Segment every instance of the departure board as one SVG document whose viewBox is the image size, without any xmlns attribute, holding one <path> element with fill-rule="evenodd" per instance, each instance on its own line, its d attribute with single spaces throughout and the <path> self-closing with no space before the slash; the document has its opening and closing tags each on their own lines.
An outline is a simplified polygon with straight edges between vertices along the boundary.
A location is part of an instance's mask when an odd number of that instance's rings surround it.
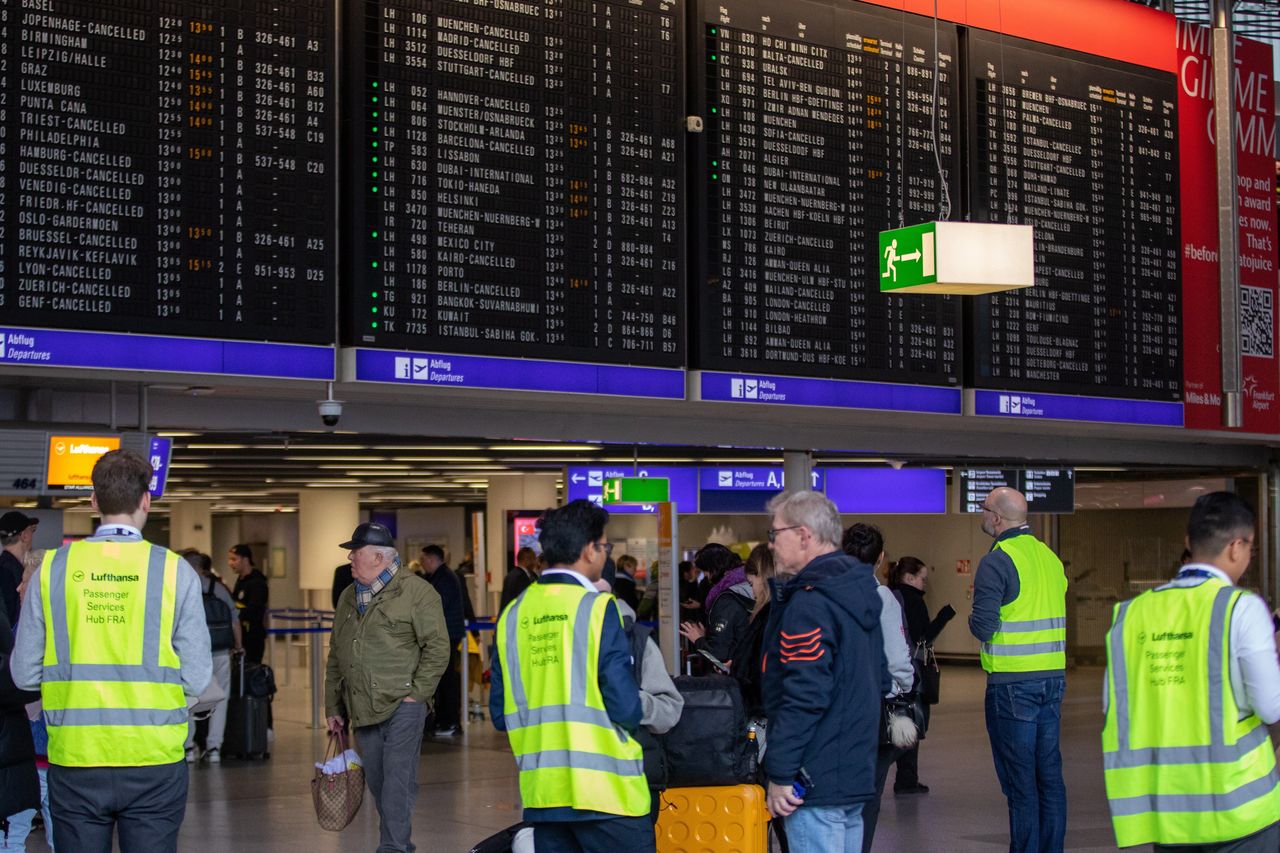
<svg viewBox="0 0 1280 853">
<path fill-rule="evenodd" d="M 698 164 L 704 256 L 699 259 L 697 367 L 953 386 L 960 382 L 960 302 L 956 297 L 882 295 L 879 290 L 878 232 L 939 217 L 942 199 L 939 167 L 946 173 L 953 203 L 958 206 L 956 31 L 951 25 L 858 4 L 721 0 L 707 4 L 692 61 L 703 77 L 699 109 L 707 121 Z M 932 132 L 936 36 L 938 46 L 937 157 Z"/>
<path fill-rule="evenodd" d="M 0 201 L 0 311 L 7 323 L 59 329 L 126 331 L 228 339 L 331 343 L 334 329 L 334 10 L 327 0 L 180 3 L 152 0 L 0 0 L 0 44 L 5 52 L 0 68 L 0 179 L 6 188 Z"/>
<path fill-rule="evenodd" d="M 973 387 L 1178 401 L 1182 383 L 1176 89 L 1173 75 L 975 31 L 970 34 L 968 67 L 972 72 L 971 198 L 974 219 L 1034 225 L 1036 245 L 1036 283 L 1033 289 L 977 298 L 972 311 Z"/>
<path fill-rule="evenodd" d="M 360 14 L 348 24 L 352 131 L 348 181 L 351 306 L 344 333 L 348 343 L 365 346 L 676 367 L 684 364 L 683 173 L 683 8 L 672 0 L 365 0 L 348 5 Z"/>
</svg>

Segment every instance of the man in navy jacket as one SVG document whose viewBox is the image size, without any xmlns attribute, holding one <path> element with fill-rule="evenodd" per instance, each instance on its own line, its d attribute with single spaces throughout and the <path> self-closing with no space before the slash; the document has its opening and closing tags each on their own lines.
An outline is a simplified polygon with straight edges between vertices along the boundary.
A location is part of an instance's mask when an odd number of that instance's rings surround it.
<svg viewBox="0 0 1280 853">
<path fill-rule="evenodd" d="M 775 582 L 773 607 L 767 627 L 762 689 L 770 729 L 764 768 L 768 777 L 767 805 L 774 817 L 785 817 L 787 834 L 792 850 L 855 853 L 862 848 L 862 806 L 875 798 L 875 769 L 882 698 L 890 689 L 879 620 L 881 605 L 871 568 L 841 552 L 841 520 L 834 504 L 817 492 L 779 494 L 766 508 L 773 514 L 769 538 L 778 574 L 793 576 L 780 586 Z M 807 788 L 801 796 L 792 787 L 797 780 Z"/>
</svg>

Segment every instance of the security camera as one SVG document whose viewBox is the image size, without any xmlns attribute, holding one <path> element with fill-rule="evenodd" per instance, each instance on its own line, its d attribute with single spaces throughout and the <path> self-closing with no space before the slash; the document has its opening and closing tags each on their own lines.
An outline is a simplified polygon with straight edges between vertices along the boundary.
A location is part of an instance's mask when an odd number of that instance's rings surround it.
<svg viewBox="0 0 1280 853">
<path fill-rule="evenodd" d="M 339 423 L 343 410 L 343 405 L 342 401 L 330 399 L 318 401 L 318 411 L 324 426 L 333 427 Z"/>
</svg>

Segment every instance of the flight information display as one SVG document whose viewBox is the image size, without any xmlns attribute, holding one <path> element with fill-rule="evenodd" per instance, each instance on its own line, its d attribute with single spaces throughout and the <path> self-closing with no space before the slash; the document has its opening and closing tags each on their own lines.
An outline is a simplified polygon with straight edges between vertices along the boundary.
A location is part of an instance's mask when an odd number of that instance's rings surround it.
<svg viewBox="0 0 1280 853">
<path fill-rule="evenodd" d="M 973 219 L 1034 225 L 1036 245 L 1036 285 L 1032 289 L 976 298 L 972 311 L 973 387 L 1179 401 L 1182 383 L 1176 88 L 1175 76 L 986 33 L 970 33 L 968 67 L 972 73 L 971 199 Z"/>
<path fill-rule="evenodd" d="M 158 0 L 26 0 L 1 3 L 0 114 L 4 135 L 0 143 L 0 243 L 0 313 L 8 323 L 58 329 L 126 331 L 214 338 L 324 343 L 334 340 L 335 141 L 334 8 L 331 0 L 248 0 L 238 3 L 177 3 Z"/>
<path fill-rule="evenodd" d="M 960 383 L 960 303 L 956 296 L 884 296 L 879 292 L 878 232 L 939 217 L 943 196 L 939 168 L 946 173 L 953 203 L 958 205 L 957 32 L 952 25 L 870 7 L 807 2 L 763 3 L 753 0 L 707 2 L 691 66 L 702 70 L 699 111 L 707 120 L 698 167 L 706 258 L 699 258 L 697 367 L 943 385 Z M 935 36 L 937 40 L 937 157 L 933 129 Z"/>
<path fill-rule="evenodd" d="M 1020 491 L 1026 499 L 1029 513 L 1074 513 L 1075 471 L 1071 468 L 1039 468 L 1035 469 L 957 469 L 960 497 L 959 511 L 966 513 L 980 513 L 988 495 L 994 488 L 1007 487 Z"/>
<path fill-rule="evenodd" d="M 350 70 L 349 240 L 351 305 L 343 338 L 353 345 L 658 366 L 682 366 L 684 360 L 683 177 L 683 7 L 674 0 L 368 0 L 350 4 Z"/>
</svg>

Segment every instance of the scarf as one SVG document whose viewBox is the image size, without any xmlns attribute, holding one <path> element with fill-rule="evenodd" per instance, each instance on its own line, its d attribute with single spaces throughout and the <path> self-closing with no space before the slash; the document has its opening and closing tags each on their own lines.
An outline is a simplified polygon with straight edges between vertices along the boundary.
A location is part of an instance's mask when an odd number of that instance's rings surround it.
<svg viewBox="0 0 1280 853">
<path fill-rule="evenodd" d="M 400 562 L 397 558 L 391 565 L 377 576 L 370 585 L 366 586 L 355 580 L 356 594 L 356 600 L 358 611 L 362 616 L 374 596 L 382 590 L 391 580 L 400 568 Z"/>
<path fill-rule="evenodd" d="M 725 592 L 737 584 L 747 582 L 744 566 L 739 566 L 726 573 L 719 582 L 712 587 L 707 596 L 705 603 L 705 612 L 709 615 L 716 600 Z"/>
</svg>

